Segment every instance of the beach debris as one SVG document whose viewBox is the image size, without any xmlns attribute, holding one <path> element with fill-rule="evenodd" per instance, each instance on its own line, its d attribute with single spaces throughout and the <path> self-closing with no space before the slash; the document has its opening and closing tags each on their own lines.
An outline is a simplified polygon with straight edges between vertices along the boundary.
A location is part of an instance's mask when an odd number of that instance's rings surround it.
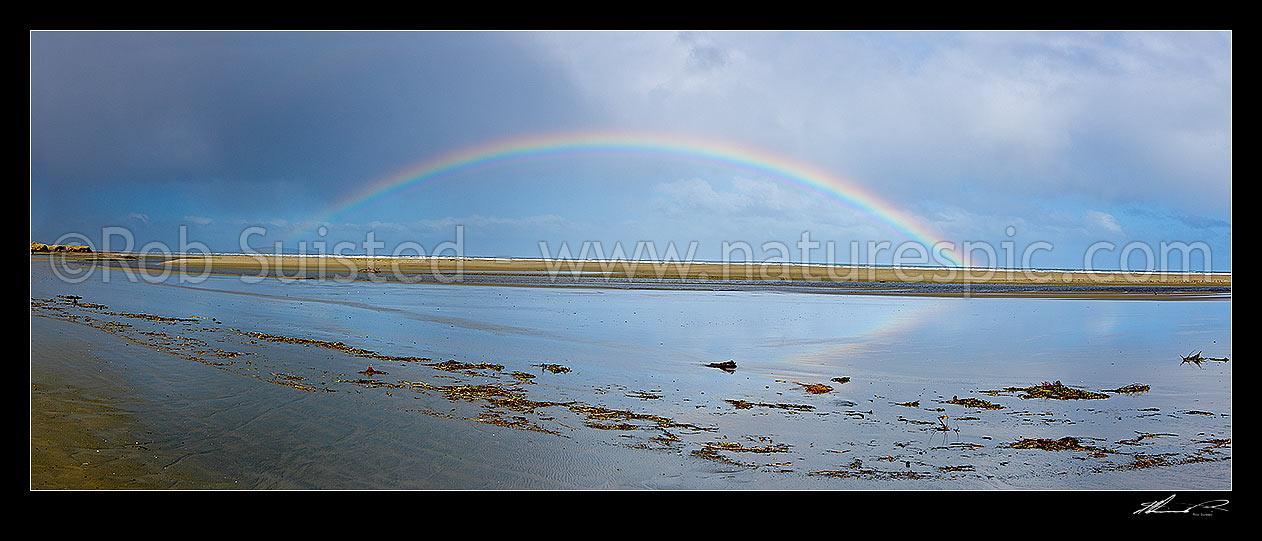
<svg viewBox="0 0 1262 541">
<path fill-rule="evenodd" d="M 716 363 L 710 363 L 706 365 L 708 367 L 717 368 L 725 371 L 731 373 L 735 371 L 738 365 L 732 360 Z"/>
<path fill-rule="evenodd" d="M 759 407 L 781 409 L 795 411 L 813 411 L 815 406 L 794 404 L 772 403 L 755 402 L 733 399 L 726 399 L 725 401 L 731 404 L 737 409 L 750 409 L 754 407 Z"/>
<path fill-rule="evenodd" d="M 947 403 L 969 407 L 987 409 L 1002 409 L 1003 406 L 975 398 L 969 398 L 961 399 L 957 396 L 953 396 Z"/>
<path fill-rule="evenodd" d="M 900 406 L 913 407 L 919 407 L 920 404 L 918 399 L 916 401 L 897 403 L 896 405 Z"/>
<path fill-rule="evenodd" d="M 146 314 L 114 312 L 108 312 L 105 314 L 109 315 L 160 322 L 172 324 L 177 323 L 190 323 L 200 321 L 196 318 L 182 318 L 157 316 Z"/>
<path fill-rule="evenodd" d="M 1137 437 L 1127 440 L 1121 440 L 1117 442 L 1118 444 L 1133 445 L 1137 445 L 1145 439 L 1163 436 L 1177 436 L 1176 434 L 1164 433 L 1152 433 L 1136 432 Z"/>
<path fill-rule="evenodd" d="M 366 370 L 357 373 L 371 376 L 381 374 L 388 374 L 388 372 L 376 370 L 370 365 Z"/>
<path fill-rule="evenodd" d="M 815 475 L 839 478 L 857 478 L 891 480 L 899 479 L 916 480 L 926 479 L 934 476 L 925 472 L 911 471 L 887 471 L 868 469 L 836 469 L 834 470 L 817 470 L 808 472 L 808 475 Z"/>
<path fill-rule="evenodd" d="M 946 415 L 939 415 L 937 418 L 938 425 L 932 427 L 933 430 L 945 432 L 948 431 L 955 431 L 958 435 L 959 431 L 958 425 L 953 428 L 947 425 L 946 420 L 950 417 Z M 926 424 L 932 424 L 931 422 Z"/>
<path fill-rule="evenodd" d="M 436 369 L 446 371 L 486 370 L 487 369 L 499 372 L 504 369 L 504 365 L 492 363 L 463 363 L 453 360 L 444 361 L 444 362 L 427 365 Z"/>
<path fill-rule="evenodd" d="M 1205 449 L 1216 448 L 1229 445 L 1231 444 L 1231 438 L 1226 438 L 1224 439 L 1213 439 L 1198 441 L 1195 443 L 1206 444 L 1211 445 Z"/>
<path fill-rule="evenodd" d="M 544 363 L 542 364 L 536 364 L 531 366 L 539 367 L 554 374 L 560 374 L 572 372 L 570 368 L 561 365 L 555 364 L 550 364 Z"/>
<path fill-rule="evenodd" d="M 775 444 L 764 446 L 748 446 L 734 442 L 707 442 L 702 444 L 703 449 L 717 451 L 741 452 L 760 453 L 784 453 L 789 451 L 789 446 L 785 444 Z"/>
<path fill-rule="evenodd" d="M 1079 439 L 1072 437 L 1064 437 L 1059 439 L 1033 438 L 1023 439 L 1008 445 L 1007 447 L 1017 449 L 1036 449 L 1052 451 L 1069 450 L 1085 450 L 1090 448 L 1082 445 Z"/>
<path fill-rule="evenodd" d="M 794 382 L 794 384 L 801 386 L 808 392 L 812 394 L 824 394 L 833 391 L 833 387 L 825 384 L 810 384 L 798 382 Z"/>
<path fill-rule="evenodd" d="M 301 383 L 307 379 L 304 377 L 285 373 L 275 372 L 271 372 L 272 378 L 267 382 L 289 387 L 306 392 L 324 391 L 329 392 L 334 392 L 326 387 L 318 387 Z"/>
<path fill-rule="evenodd" d="M 1110 392 L 1122 394 L 1130 394 L 1147 392 L 1150 390 L 1150 386 L 1137 383 L 1115 389 L 1105 390 L 1102 392 Z"/>
<path fill-rule="evenodd" d="M 718 452 L 715 448 L 704 447 L 700 449 L 694 449 L 690 454 L 696 457 L 740 467 L 750 468 L 756 466 L 753 464 L 747 464 L 735 461 Z"/>
<path fill-rule="evenodd" d="M 994 395 L 1006 393 L 1025 393 L 1018 396 L 1023 399 L 1036 398 L 1047 398 L 1060 400 L 1083 399 L 1108 399 L 1108 394 L 1067 387 L 1058 380 L 1050 383 L 1045 381 L 1038 385 L 1027 387 L 1009 387 L 999 390 L 978 391 L 984 393 Z"/>
<path fill-rule="evenodd" d="M 429 362 L 431 359 L 420 357 L 383 355 L 375 351 L 349 346 L 339 341 L 326 341 L 302 338 L 296 338 L 253 331 L 234 333 L 244 336 L 265 341 L 318 347 L 335 350 L 354 356 L 390 361 Z M 175 321 L 197 321 L 195 320 L 183 320 L 175 318 L 164 318 Z"/>
<path fill-rule="evenodd" d="M 528 382 L 536 377 L 535 375 L 525 372 L 515 371 L 510 375 L 521 382 Z"/>
<path fill-rule="evenodd" d="M 611 423 L 601 423 L 593 421 L 586 421 L 583 425 L 590 428 L 604 430 L 609 430 L 628 431 L 641 429 L 641 426 L 629 423 L 621 423 L 617 422 Z"/>
<path fill-rule="evenodd" d="M 1226 362 L 1230 361 L 1228 357 L 1206 357 L 1202 356 L 1202 352 L 1200 350 L 1194 354 L 1190 353 L 1185 356 L 1180 356 L 1181 360 L 1181 365 L 1190 363 L 1200 367 L 1201 362 L 1207 361 Z"/>
<path fill-rule="evenodd" d="M 506 419 L 503 414 L 496 412 L 484 412 L 475 418 L 469 418 L 469 420 L 510 428 L 522 430 L 527 430 L 551 434 L 561 436 L 560 432 L 542 427 L 526 418 L 521 416 L 511 416 Z"/>
<path fill-rule="evenodd" d="M 848 383 L 849 382 L 851 378 L 849 377 L 836 377 L 829 380 L 835 382 L 842 384 Z"/>
</svg>

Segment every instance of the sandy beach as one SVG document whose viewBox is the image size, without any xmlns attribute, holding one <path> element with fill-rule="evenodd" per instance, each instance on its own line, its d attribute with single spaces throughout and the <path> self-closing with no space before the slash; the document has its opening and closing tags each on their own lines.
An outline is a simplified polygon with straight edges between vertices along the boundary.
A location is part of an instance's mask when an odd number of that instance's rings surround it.
<svg viewBox="0 0 1262 541">
<path fill-rule="evenodd" d="M 359 280 L 503 285 L 696 289 L 786 288 L 827 292 L 962 295 L 1054 296 L 1061 297 L 1136 295 L 1170 297 L 1230 294 L 1231 273 L 1086 271 L 941 267 L 886 267 L 775 263 L 722 263 L 698 261 L 558 260 L 542 259 L 267 255 L 263 254 L 149 255 L 99 253 L 38 255 L 64 261 L 93 262 L 151 274 L 224 275 L 302 279 Z"/>
</svg>

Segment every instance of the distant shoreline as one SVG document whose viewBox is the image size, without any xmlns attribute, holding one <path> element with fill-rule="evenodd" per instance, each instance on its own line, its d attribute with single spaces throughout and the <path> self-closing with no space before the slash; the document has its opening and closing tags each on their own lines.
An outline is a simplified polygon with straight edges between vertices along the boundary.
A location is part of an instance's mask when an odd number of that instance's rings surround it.
<svg viewBox="0 0 1262 541">
<path fill-rule="evenodd" d="M 1222 296 L 1230 294 L 1231 272 L 1142 272 L 930 267 L 887 267 L 790 263 L 722 263 L 699 261 L 657 261 L 364 256 L 358 255 L 331 256 L 280 254 L 194 254 L 154 255 L 119 253 L 37 253 L 31 255 L 71 262 L 105 264 L 125 272 L 207 274 L 306 279 L 455 283 L 460 284 L 681 289 L 780 289 L 831 292 L 966 295 L 1112 296 L 1117 294 Z"/>
</svg>

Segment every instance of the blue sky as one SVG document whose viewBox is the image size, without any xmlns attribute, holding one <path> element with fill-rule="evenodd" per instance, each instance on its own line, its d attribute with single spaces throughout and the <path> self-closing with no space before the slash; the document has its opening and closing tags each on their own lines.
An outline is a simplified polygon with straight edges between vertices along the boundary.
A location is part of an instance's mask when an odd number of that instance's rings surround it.
<svg viewBox="0 0 1262 541">
<path fill-rule="evenodd" d="M 584 241 L 612 245 L 695 246 L 697 259 L 720 259 L 721 243 L 780 243 L 794 249 L 787 259 L 804 260 L 795 246 L 805 232 L 822 246 L 804 258 L 819 262 L 866 262 L 868 242 L 905 241 L 872 221 L 791 186 L 742 172 L 647 156 L 547 160 L 494 168 L 393 194 L 326 221 L 322 236 L 312 223 L 335 203 L 398 171 L 445 154 L 495 141 L 562 132 L 641 132 L 730 142 L 845 178 L 940 232 L 945 240 L 1011 247 L 1018 255 L 1036 244 L 1030 266 L 1080 269 L 1093 245 L 1092 269 L 1157 267 L 1162 244 L 1205 247 L 1189 264 L 1200 271 L 1207 251 L 1213 271 L 1231 268 L 1231 32 L 1223 32 L 76 32 L 35 32 L 30 35 L 31 240 L 48 243 L 73 233 L 100 245 L 106 228 L 124 228 L 136 251 L 150 242 L 177 248 L 181 236 L 215 251 L 237 252 L 247 227 L 267 231 L 249 238 L 256 249 L 298 250 L 298 242 L 360 243 L 371 230 L 387 252 L 405 241 L 430 248 L 456 240 L 459 225 L 464 255 L 538 257 L 566 244 L 575 253 Z M 821 248 L 829 241 L 837 246 L 832 259 Z"/>
</svg>

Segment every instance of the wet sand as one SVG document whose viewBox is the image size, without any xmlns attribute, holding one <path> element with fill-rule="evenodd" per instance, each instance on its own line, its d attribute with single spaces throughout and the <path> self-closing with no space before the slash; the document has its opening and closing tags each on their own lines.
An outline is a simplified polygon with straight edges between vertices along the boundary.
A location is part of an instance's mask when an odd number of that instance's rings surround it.
<svg viewBox="0 0 1262 541">
<path fill-rule="evenodd" d="M 83 260 L 84 266 L 116 273 L 71 283 L 54 276 L 48 260 L 32 257 L 32 486 L 40 488 L 328 488 L 581 489 L 585 488 L 784 489 L 1230 489 L 1230 362 L 1180 363 L 1178 356 L 1202 348 L 1209 357 L 1230 356 L 1230 295 L 1189 296 L 1177 302 L 1117 302 L 1119 297 L 1046 299 L 1013 295 L 973 299 L 939 295 L 810 295 L 783 285 L 749 283 L 743 291 L 678 288 L 503 287 L 517 282 L 471 287 L 458 283 L 408 284 L 398 280 L 245 279 L 249 274 L 217 271 L 201 282 L 124 280 L 127 258 Z M 1042 382 L 1055 380 L 1090 393 L 1081 400 L 1026 398 Z"/>
<path fill-rule="evenodd" d="M 180 488 L 224 488 L 232 486 L 205 469 L 186 464 L 172 468 L 181 458 L 160 446 L 152 446 L 153 428 L 143 420 L 154 409 L 100 353 L 127 349 L 119 338 L 66 322 L 41 318 L 32 335 L 33 360 L 31 364 L 30 425 L 31 488 L 37 490 L 146 490 Z"/>
</svg>

